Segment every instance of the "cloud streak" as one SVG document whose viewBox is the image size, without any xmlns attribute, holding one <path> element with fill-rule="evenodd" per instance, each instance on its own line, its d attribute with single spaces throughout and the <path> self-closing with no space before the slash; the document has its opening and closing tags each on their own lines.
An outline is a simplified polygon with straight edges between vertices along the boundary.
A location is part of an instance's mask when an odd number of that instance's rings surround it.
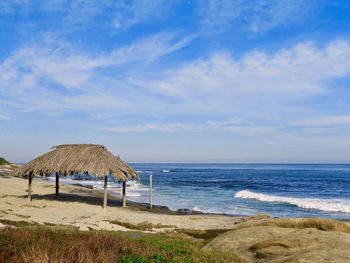
<svg viewBox="0 0 350 263">
<path fill-rule="evenodd" d="M 203 27 L 203 31 L 210 31 L 210 33 L 220 33 L 233 30 L 236 31 L 245 31 L 259 33 L 267 31 L 278 26 L 288 26 L 299 23 L 304 20 L 306 20 L 310 10 L 312 10 L 314 1 L 288 0 L 251 1 L 237 0 L 209 0 L 201 2 L 201 7 L 199 13 L 200 17 L 202 18 L 201 23 Z M 236 27 L 231 27 L 233 23 Z"/>
<path fill-rule="evenodd" d="M 326 116 L 310 119 L 292 122 L 291 124 L 292 126 L 311 127 L 331 127 L 342 126 L 346 126 L 350 125 L 350 115 L 345 115 L 341 116 Z"/>
<path fill-rule="evenodd" d="M 183 122 L 173 123 L 151 123 L 139 125 L 131 126 L 127 126 L 105 127 L 101 129 L 105 131 L 127 133 L 132 132 L 136 133 L 149 132 L 184 132 L 188 131 L 195 132 L 225 132 L 247 134 L 257 134 L 279 129 L 279 127 L 275 127 L 247 125 L 242 125 L 237 118 L 230 118 L 223 121 L 214 121 L 210 120 L 204 123 L 200 124 L 187 123 Z"/>
<path fill-rule="evenodd" d="M 131 94 L 125 94 L 125 88 L 128 80 L 122 75 L 130 68 L 144 67 L 161 57 L 176 51 L 184 47 L 191 41 L 191 37 L 186 37 L 176 41 L 173 36 L 167 33 L 160 33 L 134 42 L 127 46 L 123 46 L 115 49 L 109 53 L 94 55 L 84 52 L 72 46 L 54 39 L 48 39 L 45 44 L 22 48 L 14 52 L 12 56 L 5 59 L 0 65 L 0 91 L 7 95 L 0 98 L 4 104 L 20 108 L 26 111 L 38 110 L 43 111 L 54 111 L 63 112 L 80 109 L 82 105 L 91 108 L 105 108 L 109 105 L 117 105 L 122 108 L 128 104 L 128 108 L 132 107 L 128 97 Z M 110 68 L 114 75 L 102 73 L 105 68 Z M 124 89 L 124 95 L 117 91 Z M 52 103 L 58 100 L 63 104 Z M 118 82 L 118 88 L 114 87 Z"/>
<path fill-rule="evenodd" d="M 1 81 L 0 90 L 7 94 L 0 99 L 2 105 L 19 109 L 23 111 L 35 111 L 50 115 L 70 113 L 84 113 L 87 119 L 102 122 L 107 115 L 111 122 L 102 124 L 104 131 L 125 133 L 132 132 L 222 132 L 249 135 L 280 133 L 285 129 L 292 128 L 299 132 L 306 127 L 319 127 L 329 125 L 347 125 L 349 120 L 347 115 L 326 117 L 322 119 L 298 120 L 293 115 L 295 102 L 319 96 L 326 96 L 337 91 L 328 85 L 329 81 L 340 79 L 350 75 L 350 42 L 338 40 L 321 47 L 309 42 L 298 44 L 288 49 L 282 49 L 270 54 L 265 52 L 256 50 L 247 53 L 238 59 L 227 51 L 215 52 L 211 56 L 186 62 L 179 67 L 162 69 L 159 59 L 187 46 L 193 40 L 191 36 L 176 40 L 171 34 L 161 33 L 134 42 L 129 45 L 116 48 L 110 52 L 93 55 L 60 41 L 48 40 L 46 46 L 35 46 L 19 49 L 0 64 Z M 212 119 L 206 118 L 210 115 L 217 117 Z M 203 121 L 192 121 L 199 117 Z"/>
</svg>

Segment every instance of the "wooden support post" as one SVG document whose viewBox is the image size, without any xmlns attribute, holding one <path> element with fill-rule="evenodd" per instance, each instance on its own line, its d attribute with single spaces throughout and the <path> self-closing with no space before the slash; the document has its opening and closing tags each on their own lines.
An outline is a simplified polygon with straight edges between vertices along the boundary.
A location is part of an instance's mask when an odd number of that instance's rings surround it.
<svg viewBox="0 0 350 263">
<path fill-rule="evenodd" d="M 152 209 L 152 173 L 151 171 L 149 178 L 149 195 L 150 205 L 150 209 Z"/>
<path fill-rule="evenodd" d="M 108 176 L 105 176 L 104 179 L 104 197 L 103 204 L 103 208 L 104 210 L 107 206 L 107 188 Z"/>
<path fill-rule="evenodd" d="M 60 173 L 56 172 L 56 196 L 59 196 L 59 174 Z"/>
<path fill-rule="evenodd" d="M 125 207 L 126 207 L 126 182 L 127 181 L 123 180 L 122 195 L 122 206 Z"/>
<path fill-rule="evenodd" d="M 28 201 L 31 202 L 31 193 L 32 179 L 32 174 L 31 172 L 28 176 Z"/>
</svg>

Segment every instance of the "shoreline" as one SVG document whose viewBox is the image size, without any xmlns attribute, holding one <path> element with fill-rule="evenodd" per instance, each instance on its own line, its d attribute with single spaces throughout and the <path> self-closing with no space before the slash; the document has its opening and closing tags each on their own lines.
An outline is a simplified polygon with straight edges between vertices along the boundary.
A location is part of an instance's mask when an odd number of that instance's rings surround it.
<svg viewBox="0 0 350 263">
<path fill-rule="evenodd" d="M 127 195 L 127 204 L 128 208 L 133 209 L 137 211 L 143 211 L 156 214 L 179 215 L 209 215 L 230 217 L 235 218 L 235 217 L 244 218 L 253 217 L 261 214 L 247 215 L 234 214 L 222 213 L 214 213 L 191 209 L 186 207 L 175 210 L 170 209 L 168 206 L 159 204 L 153 204 L 152 210 L 149 209 L 149 203 L 145 202 L 141 202 L 129 200 Z M 80 191 L 84 196 L 88 192 L 92 196 L 97 198 L 101 198 L 101 208 L 102 206 L 103 194 L 104 194 L 102 189 L 97 189 L 92 186 L 81 184 L 78 182 L 81 180 L 76 180 L 77 182 L 72 184 L 60 182 L 60 187 L 74 187 L 75 190 L 73 192 L 77 193 L 77 198 Z M 10 164 L 1 166 L 0 173 L 0 179 L 3 178 L 11 179 L 14 178 L 20 179 L 26 182 L 28 181 L 23 178 L 14 177 L 10 175 L 12 171 L 11 170 L 18 167 L 19 165 Z M 122 202 L 121 198 L 114 195 L 108 192 L 108 206 L 118 207 L 118 206 L 122 207 Z M 35 177 L 33 181 L 39 181 L 53 185 L 55 183 L 49 181 L 48 177 Z M 346 218 L 339 218 L 335 219 L 343 222 L 350 222 L 350 219 Z M 317 218 L 329 218 L 327 217 L 314 217 Z M 98 204 L 97 199 L 94 203 Z M 275 217 L 278 218 L 287 218 L 285 217 Z M 31 196 L 35 198 L 35 195 Z"/>
<path fill-rule="evenodd" d="M 151 211 L 143 204 L 127 200 L 127 208 L 121 207 L 121 201 L 115 197 L 109 196 L 107 209 L 102 209 L 102 194 L 95 190 L 77 186 L 60 184 L 60 196 L 56 197 L 54 190 L 54 183 L 46 182 L 34 179 L 32 189 L 32 202 L 27 202 L 27 180 L 20 178 L 0 176 L 0 182 L 1 186 L 0 191 L 0 220 L 22 221 L 39 224 L 47 224 L 70 225 L 83 230 L 93 229 L 98 230 L 112 230 L 129 231 L 135 228 L 142 228 L 141 225 L 149 225 L 144 228 L 148 231 L 160 232 L 173 231 L 177 229 L 203 230 L 218 229 L 230 229 L 237 223 L 245 220 L 246 216 L 233 216 L 210 214 L 180 214 L 170 210 L 163 206 L 157 206 Z"/>
<path fill-rule="evenodd" d="M 127 198 L 147 208 L 149 201 L 149 193 L 148 174 L 151 170 L 154 174 L 153 180 L 154 184 L 153 203 L 162 207 L 168 206 L 172 214 L 216 214 L 232 216 L 249 216 L 262 213 L 268 213 L 273 217 L 318 217 L 341 220 L 350 219 L 350 206 L 348 192 L 346 185 L 348 171 L 343 172 L 344 167 L 329 167 L 322 173 L 337 176 L 342 179 L 338 190 L 338 184 L 334 184 L 324 177 L 317 179 L 318 169 L 313 168 L 304 172 L 320 183 L 321 188 L 331 182 L 331 188 L 319 192 L 313 188 L 312 184 L 303 178 L 298 170 L 305 167 L 287 167 L 284 173 L 284 168 L 267 166 L 256 172 L 249 171 L 235 172 L 236 167 L 213 167 L 214 171 L 207 172 L 207 167 L 155 166 L 145 164 L 135 167 L 140 174 L 141 181 L 132 180 L 127 182 Z M 78 180 L 78 176 L 71 176 L 61 177 L 60 184 L 81 184 L 103 192 L 103 181 L 93 177 L 83 175 Z M 121 199 L 121 184 L 109 177 L 108 182 L 108 194 Z M 271 179 L 268 169 L 277 169 L 275 177 Z M 286 173 L 289 182 L 284 182 L 279 175 Z M 170 169 L 170 174 L 164 176 L 162 169 Z M 55 175 L 47 177 L 50 182 L 55 182 Z M 299 192 L 297 185 L 302 182 L 303 190 Z M 292 178 L 294 173 L 301 178 L 297 180 Z M 250 175 L 252 182 L 248 180 L 246 175 Z M 261 180 L 265 181 L 263 185 L 259 186 Z M 221 175 L 221 168 L 226 171 Z M 262 177 L 256 175 L 262 173 Z M 202 175 L 203 179 L 198 180 Z M 258 187 L 254 188 L 255 183 Z M 278 183 L 274 182 L 276 178 Z"/>
<path fill-rule="evenodd" d="M 260 214 L 253 216 L 232 216 L 212 214 L 181 214 L 164 213 L 164 207 L 160 207 L 161 213 L 149 210 L 144 204 L 128 201 L 126 208 L 121 207 L 121 201 L 114 197 L 109 197 L 107 209 L 102 208 L 103 194 L 96 190 L 79 186 L 60 184 L 60 196 L 55 197 L 55 183 L 42 180 L 33 180 L 32 189 L 32 201 L 28 202 L 26 189 L 29 182 L 25 179 L 5 176 L 0 176 L 0 232 L 4 235 L 34 233 L 35 239 L 43 233 L 49 233 L 50 237 L 58 237 L 68 233 L 71 239 L 73 233 L 79 238 L 69 241 L 74 243 L 81 254 L 81 238 L 84 234 L 90 239 L 96 237 L 103 241 L 110 240 L 111 234 L 118 238 L 128 236 L 127 240 L 116 248 L 118 252 L 125 246 L 126 242 L 136 242 L 136 247 L 142 246 L 143 242 L 154 244 L 155 240 L 166 240 L 159 251 L 163 251 L 164 246 L 173 248 L 172 242 L 178 242 L 184 245 L 188 251 L 196 251 L 205 255 L 213 254 L 210 260 L 201 262 L 268 262 L 274 259 L 288 259 L 292 257 L 305 262 L 315 262 L 315 257 L 320 258 L 319 262 L 323 262 L 331 257 L 339 260 L 333 262 L 347 262 L 350 257 L 349 249 L 350 241 L 350 223 L 324 218 L 271 218 L 266 214 Z M 234 255 L 237 260 L 225 260 L 224 255 Z M 56 249 L 58 244 L 52 243 L 52 247 Z M 261 261 L 262 256 L 267 260 Z M 222 261 L 215 261 L 221 257 Z M 25 240 L 34 240 L 30 237 Z"/>
<path fill-rule="evenodd" d="M 153 204 L 153 210 L 149 210 L 149 203 L 145 202 L 140 202 L 131 200 L 127 200 L 128 204 L 130 204 L 133 208 L 154 213 L 159 213 L 164 214 L 162 213 L 173 215 L 216 215 L 232 217 L 250 217 L 254 216 L 258 214 L 269 214 L 264 212 L 250 215 L 238 214 L 221 213 L 209 212 L 182 207 L 175 210 L 171 209 L 166 205 L 158 204 Z M 77 182 L 72 184 L 70 183 L 66 183 L 60 182 L 60 184 L 65 185 L 70 185 L 92 190 L 96 192 L 99 197 L 103 198 L 103 189 L 95 189 L 92 185 L 88 185 L 80 184 L 79 181 L 84 181 L 84 179 L 73 179 Z M 333 219 L 345 222 L 350 222 L 350 218 L 335 218 L 323 216 L 308 216 L 314 218 L 324 218 Z M 108 200 L 115 200 L 121 202 L 121 197 L 108 193 Z M 292 216 L 274 216 L 274 218 L 287 218 Z M 46 178 L 37 177 L 36 179 L 42 180 L 44 181 L 48 180 L 48 177 Z M 307 215 L 303 217 L 308 217 Z"/>
<path fill-rule="evenodd" d="M 192 209 L 185 207 L 181 207 L 177 209 L 170 209 L 167 205 L 157 204 L 153 204 L 152 210 L 149 209 L 149 202 L 141 202 L 128 199 L 128 192 L 126 195 L 127 201 L 132 207 L 143 211 L 147 211 L 153 213 L 157 213 L 175 215 L 217 215 L 233 217 L 249 217 L 255 215 L 245 215 L 237 214 L 221 213 L 209 212 L 198 210 Z M 86 179 L 83 178 L 79 179 L 74 178 L 75 183 L 66 183 L 60 181 L 60 185 L 74 186 L 79 187 L 82 189 L 88 189 L 94 191 L 99 197 L 103 198 L 104 193 L 103 189 L 98 189 L 91 185 L 85 185 L 78 182 L 84 182 Z M 108 196 L 108 201 L 111 200 L 121 201 L 122 199 L 114 194 L 111 194 L 109 190 L 107 194 Z M 50 182 L 49 179 L 51 177 L 36 177 L 35 180 L 40 180 L 45 182 L 54 183 L 53 181 Z"/>
<path fill-rule="evenodd" d="M 146 211 L 151 213 L 155 213 L 173 215 L 216 215 L 234 217 L 250 217 L 245 215 L 237 215 L 222 213 L 215 213 L 205 212 L 197 210 L 186 208 L 180 208 L 176 210 L 171 210 L 168 206 L 159 204 L 153 204 L 151 210 L 148 202 L 139 202 L 128 199 L 128 196 L 126 196 L 127 202 L 128 207 L 134 209 L 142 211 Z M 80 184 L 78 179 L 76 183 L 71 184 L 65 183 L 60 183 L 60 185 L 73 186 L 82 189 L 84 192 L 84 189 L 89 189 L 94 195 L 103 199 L 103 195 L 104 193 L 102 189 L 93 188 L 93 186 Z M 107 203 L 112 200 L 120 203 L 120 207 L 122 204 L 122 198 L 116 196 L 107 192 L 108 199 Z M 49 183 L 53 183 L 54 182 L 49 182 L 47 178 L 36 177 L 34 180 L 38 180 Z M 82 180 L 84 179 L 79 179 Z"/>
</svg>

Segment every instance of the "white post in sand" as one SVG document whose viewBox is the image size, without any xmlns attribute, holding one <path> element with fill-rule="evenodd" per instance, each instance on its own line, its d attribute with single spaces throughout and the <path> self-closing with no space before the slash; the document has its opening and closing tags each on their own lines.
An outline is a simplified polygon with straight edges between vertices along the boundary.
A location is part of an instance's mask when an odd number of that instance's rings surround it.
<svg viewBox="0 0 350 263">
<path fill-rule="evenodd" d="M 149 195 L 150 205 L 150 209 L 152 209 L 152 173 L 151 171 L 149 178 Z"/>
<path fill-rule="evenodd" d="M 104 179 L 104 195 L 103 208 L 104 210 L 107 206 L 107 188 L 108 176 L 105 176 Z"/>
</svg>

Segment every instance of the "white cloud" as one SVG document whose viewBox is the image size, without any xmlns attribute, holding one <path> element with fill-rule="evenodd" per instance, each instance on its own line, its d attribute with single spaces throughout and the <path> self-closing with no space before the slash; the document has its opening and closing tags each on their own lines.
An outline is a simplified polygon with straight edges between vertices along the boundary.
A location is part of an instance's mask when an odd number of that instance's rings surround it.
<svg viewBox="0 0 350 263">
<path fill-rule="evenodd" d="M 293 126 L 312 127 L 324 127 L 345 126 L 350 125 L 350 115 L 345 115 L 343 116 L 326 116 L 310 119 L 299 121 L 291 122 L 292 127 Z"/>
<path fill-rule="evenodd" d="M 103 127 L 102 130 L 114 132 L 183 132 L 187 131 L 204 132 L 225 132 L 245 134 L 257 134 L 279 129 L 279 127 L 275 127 L 246 125 L 241 125 L 239 120 L 236 118 L 230 118 L 224 121 L 214 121 L 210 120 L 204 123 L 197 124 L 191 123 L 180 122 L 176 123 L 151 123 L 139 125 L 131 126 Z"/>
<path fill-rule="evenodd" d="M 155 1 L 143 0 L 139 0 L 135 1 L 119 1 L 113 5 L 116 9 L 112 17 L 114 27 L 119 30 L 125 30 L 138 24 L 142 22 L 146 23 L 150 21 L 154 22 L 163 20 L 165 18 L 164 14 L 171 12 L 172 7 L 176 4 L 176 1 L 169 1 L 159 0 Z"/>
<path fill-rule="evenodd" d="M 128 93 L 124 92 L 128 87 L 127 79 L 123 74 L 129 67 L 136 68 L 145 65 L 159 58 L 184 47 L 191 41 L 191 37 L 175 40 L 169 33 L 160 33 L 132 43 L 128 46 L 124 46 L 117 48 L 110 53 L 93 55 L 83 52 L 72 46 L 48 37 L 43 44 L 24 48 L 18 50 L 0 64 L 0 91 L 7 95 L 0 98 L 4 104 L 20 108 L 27 111 L 35 110 L 64 112 L 66 110 L 88 110 L 92 108 L 123 107 L 132 108 L 130 95 L 132 88 Z M 102 68 L 108 68 L 114 71 L 115 75 L 104 75 Z M 62 103 L 53 103 L 58 101 Z"/>
<path fill-rule="evenodd" d="M 260 51 L 256 51 L 248 53 L 240 59 L 234 59 L 229 53 L 217 53 L 207 59 L 202 59 L 185 64 L 179 68 L 168 71 L 161 79 L 156 81 L 135 83 L 151 88 L 155 91 L 178 98 L 189 108 L 216 110 L 221 109 L 225 111 L 234 109 L 241 104 L 261 106 L 267 103 L 274 103 L 281 106 L 293 100 L 326 93 L 330 91 L 332 87 L 328 87 L 327 82 L 331 80 L 350 75 L 350 44 L 345 41 L 335 41 L 322 48 L 318 48 L 311 43 L 301 43 L 289 49 L 282 49 L 273 54 L 268 54 Z M 269 104 L 266 108 L 273 106 Z"/>
<path fill-rule="evenodd" d="M 232 118 L 229 118 L 223 121 L 215 121 L 211 120 L 207 121 L 207 124 L 213 127 L 217 127 L 233 125 L 237 125 L 241 124 L 242 121 L 239 118 L 235 117 L 230 117 Z"/>
<path fill-rule="evenodd" d="M 0 119 L 5 120 L 10 120 L 10 117 L 6 115 L 0 114 Z"/>
<path fill-rule="evenodd" d="M 120 64 L 138 61 L 149 62 L 158 58 L 165 55 L 180 49 L 188 45 L 193 38 L 193 36 L 189 36 L 182 39 L 178 41 L 173 41 L 173 36 L 167 33 L 159 33 L 152 36 L 142 40 L 135 42 L 128 46 L 117 49 L 112 52 L 109 58 L 111 60 L 116 64 Z"/>
<path fill-rule="evenodd" d="M 192 131 L 227 132 L 243 134 L 263 134 L 289 128 L 299 129 L 296 124 L 290 124 L 297 114 L 303 114 L 307 108 L 296 110 L 295 102 L 334 92 L 327 82 L 350 75 L 350 44 L 346 41 L 334 41 L 321 48 L 309 43 L 302 43 L 288 49 L 282 49 L 271 54 L 260 51 L 249 52 L 238 59 L 226 52 L 217 52 L 210 57 L 187 62 L 179 67 L 171 69 L 161 69 L 157 64 L 157 59 L 182 48 L 192 41 L 190 37 L 175 41 L 170 35 L 163 33 L 117 48 L 111 52 L 95 55 L 88 54 L 66 44 L 48 40 L 48 44 L 20 49 L 0 64 L 0 89 L 5 95 L 0 98 L 0 103 L 5 107 L 14 107 L 26 111 L 38 111 L 46 114 L 77 113 L 87 113 L 84 117 L 104 122 L 104 130 L 119 132 L 139 132 L 156 131 L 160 132 L 183 131 Z M 347 112 L 343 112 L 343 117 L 333 120 L 333 124 L 346 121 Z M 192 122 L 194 116 L 199 117 L 198 122 Z M 211 118 L 207 123 L 199 121 Z M 173 121 L 180 118 L 184 121 L 179 122 Z M 217 118 L 224 119 L 218 122 Z"/>
<path fill-rule="evenodd" d="M 152 123 L 148 124 L 139 125 L 131 126 L 111 127 L 110 128 L 106 127 L 102 128 L 102 130 L 116 132 L 150 132 L 154 131 L 159 132 L 173 132 L 196 129 L 197 127 L 191 124 L 181 123 L 162 123 L 154 124 L 156 123 Z"/>
</svg>

